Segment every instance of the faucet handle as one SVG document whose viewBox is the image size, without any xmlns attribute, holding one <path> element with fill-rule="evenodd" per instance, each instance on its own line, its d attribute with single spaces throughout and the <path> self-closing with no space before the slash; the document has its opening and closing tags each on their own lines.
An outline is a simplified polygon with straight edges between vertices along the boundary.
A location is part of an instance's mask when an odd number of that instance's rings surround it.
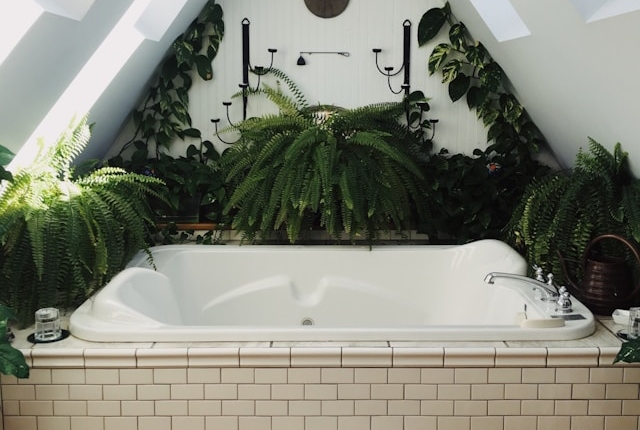
<svg viewBox="0 0 640 430">
<path fill-rule="evenodd" d="M 559 306 L 556 310 L 562 313 L 568 313 L 572 312 L 572 303 L 570 298 L 570 294 L 565 286 L 561 286 L 558 290 L 559 294 L 558 300 L 555 303 Z"/>
<path fill-rule="evenodd" d="M 545 277 L 544 279 L 543 271 L 542 267 L 539 266 L 535 264 L 533 264 L 532 267 L 534 269 L 535 273 L 535 279 L 538 281 L 542 282 L 546 282 Z"/>
<path fill-rule="evenodd" d="M 553 282 L 554 277 L 553 273 L 549 272 L 547 276 L 547 284 L 551 286 L 555 286 Z"/>
</svg>

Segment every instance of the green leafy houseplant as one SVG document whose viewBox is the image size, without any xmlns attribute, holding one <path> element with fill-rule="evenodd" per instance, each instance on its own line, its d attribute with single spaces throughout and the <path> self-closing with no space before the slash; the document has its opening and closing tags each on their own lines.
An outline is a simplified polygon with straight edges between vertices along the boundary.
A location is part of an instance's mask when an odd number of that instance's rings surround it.
<svg viewBox="0 0 640 430">
<path fill-rule="evenodd" d="M 82 302 L 125 266 L 131 257 L 141 249 L 147 249 L 148 228 L 153 219 L 146 201 L 147 195 L 157 193 L 152 189 L 161 182 L 157 179 L 111 167 L 102 167 L 80 178 L 75 177 L 71 162 L 84 148 L 90 136 L 90 130 L 85 117 L 72 121 L 54 144 L 40 153 L 32 164 L 14 173 L 13 181 L 8 184 L 0 197 L 0 224 L 5 228 L 0 238 L 0 300 L 14 310 L 20 323 L 24 325 L 32 321 L 35 310 L 42 307 L 53 306 L 69 307 Z"/>
<path fill-rule="evenodd" d="M 447 23 L 449 26 L 449 42 L 436 45 L 428 59 L 428 69 L 431 76 L 437 71 L 442 71 L 442 82 L 448 85 L 449 96 L 454 102 L 465 97 L 469 109 L 475 109 L 477 114 L 488 128 L 488 141 L 494 141 L 492 150 L 499 154 L 506 154 L 514 151 L 523 157 L 527 157 L 531 151 L 536 151 L 543 142 L 542 136 L 528 116 L 523 107 L 509 90 L 505 75 L 501 67 L 489 54 L 484 45 L 473 39 L 462 22 L 456 22 L 448 2 L 443 7 L 430 9 L 422 16 L 418 30 L 418 41 L 421 47 L 436 37 Z"/>
<path fill-rule="evenodd" d="M 473 157 L 462 154 L 450 154 L 444 149 L 430 157 L 424 169 L 426 173 L 433 181 L 427 195 L 429 206 L 429 216 L 421 219 L 418 226 L 419 232 L 428 234 L 431 243 L 466 243 L 470 241 L 488 238 L 501 239 L 503 235 L 503 230 L 526 187 L 534 177 L 541 176 L 546 169 L 536 162 L 519 160 L 515 154 L 498 155 L 490 151 L 475 150 Z"/>
<path fill-rule="evenodd" d="M 422 210 L 424 191 L 424 177 L 415 161 L 422 149 L 421 133 L 412 131 L 397 120 L 406 113 L 404 103 L 383 103 L 349 110 L 330 106 L 309 107 L 295 86 L 288 82 L 294 96 L 290 97 L 278 90 L 265 85 L 257 93 L 264 94 L 277 105 L 279 112 L 245 120 L 236 127 L 241 139 L 224 152 L 221 160 L 232 190 L 225 212 L 233 214 L 232 227 L 242 231 L 250 240 L 260 235 L 267 238 L 272 231 L 285 230 L 289 241 L 294 242 L 315 224 L 325 229 L 333 238 L 340 238 L 343 231 L 352 239 L 361 235 L 373 240 L 380 230 L 408 228 L 415 215 Z"/>
<path fill-rule="evenodd" d="M 580 151 L 577 155 L 574 169 L 556 172 L 534 181 L 527 189 L 506 228 L 508 241 L 523 252 L 529 262 L 538 264 L 558 275 L 562 273 L 558 254 L 560 250 L 567 261 L 580 261 L 587 245 L 592 238 L 600 234 L 614 233 L 640 242 L 640 180 L 634 178 L 629 169 L 626 151 L 622 151 L 620 143 L 616 144 L 612 153 L 593 139 L 589 139 L 589 152 Z M 573 266 L 572 270 L 579 271 L 580 266 Z"/>
<path fill-rule="evenodd" d="M 633 339 L 635 340 L 626 341 L 622 343 L 621 348 L 614 360 L 614 364 L 619 362 L 634 363 L 640 363 L 640 339 Z"/>
<path fill-rule="evenodd" d="M 448 41 L 436 45 L 429 56 L 428 69 L 430 74 L 442 72 L 442 82 L 447 85 L 450 98 L 453 102 L 465 99 L 469 108 L 476 111 L 477 115 L 488 128 L 487 140 L 492 143 L 484 150 L 476 149 L 472 156 L 461 154 L 450 155 L 445 149 L 431 157 L 425 168 L 434 178 L 433 187 L 429 192 L 431 216 L 422 220 L 419 230 L 428 234 L 432 241 L 450 241 L 462 243 L 483 238 L 501 238 L 503 229 L 526 187 L 533 178 L 543 176 L 549 169 L 532 158 L 544 141 L 522 106 L 508 89 L 509 85 L 500 65 L 493 60 L 483 45 L 472 38 L 463 23 L 456 21 L 448 2 L 443 8 L 431 8 L 421 17 L 417 36 L 419 44 L 423 46 L 440 34 L 448 26 Z"/>
<path fill-rule="evenodd" d="M 29 378 L 29 368 L 22 353 L 11 345 L 9 335 L 9 320 L 15 320 L 15 314 L 6 306 L 0 303 L 0 373 L 8 375 L 13 375 L 19 378 Z M 0 183 L 6 180 L 9 181 L 13 180 L 12 174 L 4 168 L 10 162 L 14 155 L 10 150 L 2 145 L 0 145 Z M 0 223 L 0 237 L 6 231 L 3 225 Z"/>
<path fill-rule="evenodd" d="M 151 203 L 158 222 L 195 222 L 214 221 L 220 223 L 224 221 L 222 214 L 222 205 L 226 197 L 226 192 L 223 181 L 223 174 L 220 170 L 219 163 L 220 156 L 210 141 L 204 141 L 198 145 L 192 144 L 188 147 L 185 155 L 176 157 L 160 152 L 154 157 L 148 158 L 148 151 L 144 144 L 132 154 L 131 160 L 110 160 L 110 164 L 114 165 L 118 162 L 129 171 L 158 178 L 163 181 L 163 185 L 158 191 L 163 199 L 152 199 Z"/>
<path fill-rule="evenodd" d="M 18 378 L 29 378 L 29 369 L 24 356 L 21 351 L 12 346 L 8 337 L 8 322 L 16 318 L 12 311 L 4 305 L 0 304 L 0 373 L 7 375 L 12 375 Z"/>
<path fill-rule="evenodd" d="M 185 208 L 195 202 L 195 212 L 203 212 L 203 219 L 221 221 L 219 203 L 224 199 L 224 189 L 221 176 L 218 172 L 216 163 L 219 156 L 210 141 L 203 141 L 201 131 L 193 126 L 189 111 L 189 94 L 195 74 L 204 80 L 211 80 L 213 76 L 212 63 L 216 56 L 224 34 L 223 9 L 213 0 L 209 0 L 200 13 L 183 34 L 174 41 L 171 51 L 160 67 L 156 82 L 150 87 L 142 107 L 133 111 L 132 118 L 135 130 L 130 140 L 124 144 L 119 154 L 109 160 L 110 165 L 125 168 L 130 171 L 158 176 L 167 184 L 162 193 L 168 205 L 159 205 L 159 221 L 198 221 L 198 219 L 179 219 L 185 212 Z M 177 157 L 171 156 L 168 151 L 178 140 L 199 140 L 199 144 L 189 144 L 185 155 Z"/>
</svg>

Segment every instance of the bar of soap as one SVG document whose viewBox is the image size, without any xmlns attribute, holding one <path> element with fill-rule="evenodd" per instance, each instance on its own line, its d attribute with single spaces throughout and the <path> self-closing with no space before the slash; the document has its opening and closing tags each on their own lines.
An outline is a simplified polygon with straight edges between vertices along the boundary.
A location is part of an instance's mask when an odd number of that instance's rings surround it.
<svg viewBox="0 0 640 430">
<path fill-rule="evenodd" d="M 521 328 L 554 328 L 561 327 L 565 326 L 565 320 L 561 318 L 548 318 L 544 319 L 527 319 L 523 321 L 520 325 Z"/>
</svg>

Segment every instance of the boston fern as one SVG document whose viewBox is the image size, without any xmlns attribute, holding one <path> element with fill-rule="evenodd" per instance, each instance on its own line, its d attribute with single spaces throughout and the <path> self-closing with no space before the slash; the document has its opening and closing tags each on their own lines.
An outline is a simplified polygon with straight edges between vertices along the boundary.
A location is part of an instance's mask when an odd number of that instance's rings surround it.
<svg viewBox="0 0 640 430">
<path fill-rule="evenodd" d="M 529 262 L 543 266 L 559 275 L 561 270 L 557 252 L 561 252 L 570 261 L 580 261 L 587 245 L 592 238 L 600 234 L 613 233 L 640 242 L 640 180 L 634 178 L 629 169 L 626 151 L 622 151 L 620 143 L 616 144 L 612 153 L 593 139 L 589 139 L 589 152 L 578 152 L 574 169 L 551 174 L 541 179 L 534 180 L 526 190 L 507 227 L 508 241 L 523 250 Z"/>
<path fill-rule="evenodd" d="M 74 178 L 71 162 L 84 148 L 90 136 L 90 130 L 85 117 L 72 122 L 55 143 L 29 166 L 17 171 L 0 196 L 0 224 L 5 229 L 0 237 L 0 301 L 12 308 L 23 325 L 32 321 L 35 310 L 48 306 L 72 306 L 86 299 L 121 269 L 137 251 L 147 249 L 148 225 L 154 222 L 147 203 L 146 194 L 158 195 L 153 188 L 161 182 L 155 179 L 110 167 L 95 170 L 80 178 Z"/>
<path fill-rule="evenodd" d="M 243 232 L 250 240 L 259 235 L 265 237 L 275 230 L 286 230 L 289 241 L 294 242 L 314 225 L 324 228 L 334 238 L 340 238 L 344 231 L 351 239 L 363 235 L 370 239 L 375 238 L 379 230 L 408 228 L 413 217 L 422 207 L 421 198 L 424 194 L 423 176 L 415 161 L 423 145 L 420 135 L 398 121 L 406 112 L 404 103 L 382 103 L 349 110 L 332 106 L 308 106 L 294 90 L 295 99 L 267 86 L 257 92 L 264 94 L 279 107 L 279 113 L 248 119 L 236 126 L 241 139 L 224 152 L 221 160 L 233 189 L 226 211 L 233 214 L 233 227 Z"/>
</svg>

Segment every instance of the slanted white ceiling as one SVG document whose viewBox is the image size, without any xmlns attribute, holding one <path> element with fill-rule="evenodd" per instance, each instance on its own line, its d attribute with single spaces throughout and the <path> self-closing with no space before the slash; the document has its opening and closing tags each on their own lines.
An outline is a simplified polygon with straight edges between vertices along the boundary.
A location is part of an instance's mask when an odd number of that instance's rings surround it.
<svg viewBox="0 0 640 430">
<path fill-rule="evenodd" d="M 145 90 L 152 75 L 173 41 L 197 15 L 207 0 L 20 0 L 34 3 L 44 10 L 16 43 L 0 66 L 0 143 L 17 152 L 30 138 L 74 80 L 136 1 L 148 5 L 134 26 L 145 39 L 124 63 L 121 68 L 90 108 L 90 121 L 96 124 L 85 157 L 101 157 L 111 145 L 126 118 Z M 113 57 L 103 59 L 104 69 L 108 68 L 112 62 L 121 61 L 116 51 Z"/>
<path fill-rule="evenodd" d="M 640 2 L 613 0 L 509 0 L 530 31 L 531 35 L 503 42 L 499 42 L 469 0 L 450 0 L 451 7 L 457 18 L 465 23 L 476 39 L 481 41 L 506 72 L 522 103 L 546 137 L 562 164 L 569 166 L 573 164 L 578 149 L 587 147 L 587 136 L 592 137 L 611 150 L 616 142 L 621 142 L 623 149 L 629 152 L 631 165 L 636 175 L 640 173 L 640 140 L 638 136 L 638 97 L 640 93 L 640 61 L 635 53 L 640 45 Z M 593 20 L 593 16 L 604 16 L 606 11 L 608 18 Z"/>
<path fill-rule="evenodd" d="M 634 171 L 640 171 L 640 145 L 637 128 L 640 61 L 635 54 L 640 43 L 640 2 L 634 0 L 508 0 L 526 32 L 503 36 L 492 27 L 491 10 L 484 7 L 485 19 L 477 12 L 489 3 L 495 5 L 495 0 L 450 0 L 451 8 L 458 19 L 464 22 L 476 39 L 481 41 L 506 72 L 519 98 L 564 165 L 571 165 L 579 148 L 585 146 L 589 135 L 610 148 L 619 141 L 629 153 Z M 0 59 L 0 142 L 17 151 L 31 135 L 119 21 L 135 0 L 19 0 L 34 2 L 44 10 L 17 41 L 14 49 L 8 49 L 0 40 L 0 54 L 7 52 L 5 60 Z M 96 123 L 86 157 L 102 157 L 113 143 L 129 113 L 144 93 L 155 69 L 176 36 L 182 32 L 205 4 L 205 0 L 150 0 L 148 11 L 135 25 L 146 38 L 126 61 L 91 109 L 91 121 Z M 509 26 L 511 22 L 498 19 L 493 21 Z M 234 2 L 225 2 L 225 8 L 234 8 Z M 268 0 L 298 2 L 303 0 Z M 354 3 L 368 0 L 350 0 Z"/>
</svg>

